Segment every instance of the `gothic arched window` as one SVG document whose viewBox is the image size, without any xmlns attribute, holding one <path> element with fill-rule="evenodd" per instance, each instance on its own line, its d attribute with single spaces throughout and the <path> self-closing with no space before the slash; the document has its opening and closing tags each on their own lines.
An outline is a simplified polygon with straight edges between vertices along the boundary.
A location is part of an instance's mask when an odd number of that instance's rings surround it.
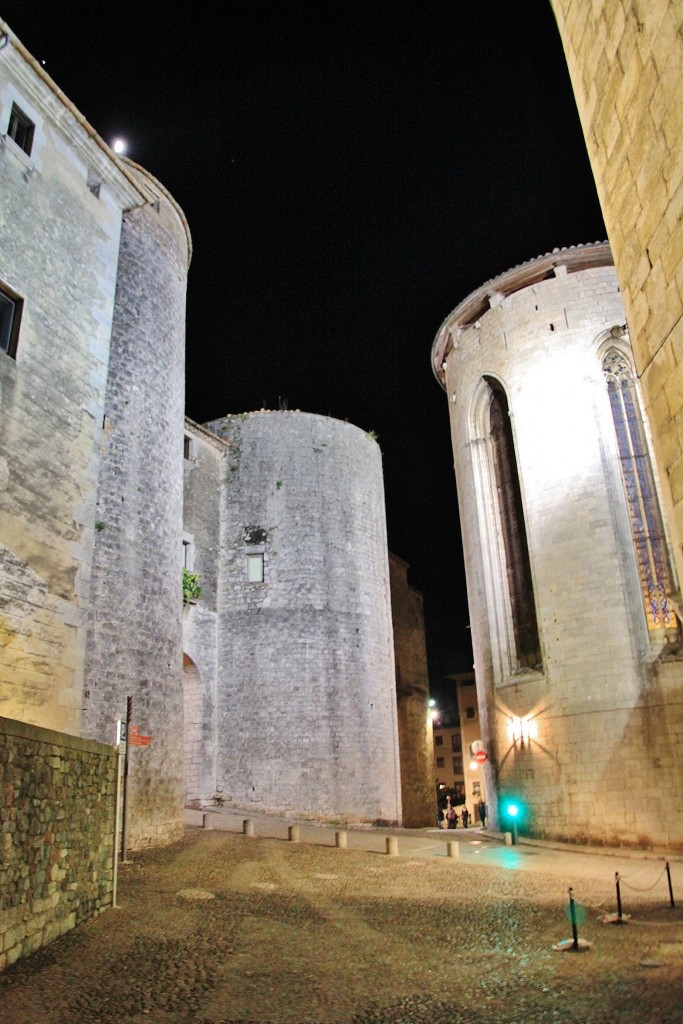
<svg viewBox="0 0 683 1024">
<path fill-rule="evenodd" d="M 602 360 L 602 367 L 607 385 L 633 539 L 635 548 L 648 630 L 677 631 L 677 620 L 666 596 L 673 591 L 671 569 L 661 513 L 632 369 L 625 355 L 616 348 L 610 348 Z"/>
<path fill-rule="evenodd" d="M 498 515 L 503 539 L 508 592 L 518 667 L 537 669 L 542 664 L 530 562 L 515 448 L 507 398 L 502 388 L 492 381 L 488 381 L 490 390 L 489 425 L 496 490 Z"/>
</svg>

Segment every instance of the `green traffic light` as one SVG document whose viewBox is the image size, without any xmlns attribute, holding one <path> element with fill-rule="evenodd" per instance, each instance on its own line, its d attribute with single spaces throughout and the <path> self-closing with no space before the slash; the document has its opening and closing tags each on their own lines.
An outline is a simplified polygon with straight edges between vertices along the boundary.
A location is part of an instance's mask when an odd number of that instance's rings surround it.
<svg viewBox="0 0 683 1024">
<path fill-rule="evenodd" d="M 516 804 L 512 803 L 507 806 L 507 814 L 512 817 L 516 817 L 519 813 L 519 809 Z"/>
</svg>

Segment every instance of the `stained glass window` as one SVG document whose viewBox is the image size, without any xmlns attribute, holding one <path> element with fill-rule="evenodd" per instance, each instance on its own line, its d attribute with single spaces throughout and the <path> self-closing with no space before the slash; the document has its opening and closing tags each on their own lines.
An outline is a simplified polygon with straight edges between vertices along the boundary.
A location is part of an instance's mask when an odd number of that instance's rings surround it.
<svg viewBox="0 0 683 1024">
<path fill-rule="evenodd" d="M 602 365 L 606 380 L 617 442 L 621 469 L 638 566 L 647 622 L 649 630 L 677 630 L 677 621 L 667 597 L 673 588 L 671 571 L 659 504 L 631 366 L 625 356 L 615 347 L 607 352 Z"/>
</svg>

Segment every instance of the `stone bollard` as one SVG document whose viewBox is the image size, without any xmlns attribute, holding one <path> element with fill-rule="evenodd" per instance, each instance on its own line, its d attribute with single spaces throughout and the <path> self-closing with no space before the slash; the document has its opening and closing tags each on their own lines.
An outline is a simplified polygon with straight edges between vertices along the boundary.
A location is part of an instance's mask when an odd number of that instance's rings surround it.
<svg viewBox="0 0 683 1024">
<path fill-rule="evenodd" d="M 337 848 L 342 849 L 347 849 L 347 835 L 346 831 L 337 831 L 335 834 L 335 844 Z"/>
<path fill-rule="evenodd" d="M 204 813 L 202 819 L 202 827 L 206 830 L 212 829 L 212 815 Z"/>
<path fill-rule="evenodd" d="M 245 819 L 243 822 L 243 834 L 246 836 L 255 836 L 255 824 L 253 819 Z"/>
<path fill-rule="evenodd" d="M 386 836 L 386 854 L 393 856 L 398 856 L 398 840 L 396 836 Z"/>
<path fill-rule="evenodd" d="M 459 843 L 456 841 L 448 841 L 447 844 L 447 857 L 456 859 L 459 858 Z"/>
<path fill-rule="evenodd" d="M 291 842 L 298 843 L 300 840 L 300 830 L 299 825 L 295 824 L 289 826 L 288 833 L 289 841 Z"/>
<path fill-rule="evenodd" d="M 504 837 L 505 845 L 507 846 L 511 846 L 512 844 L 512 833 L 508 831 L 504 833 Z"/>
</svg>

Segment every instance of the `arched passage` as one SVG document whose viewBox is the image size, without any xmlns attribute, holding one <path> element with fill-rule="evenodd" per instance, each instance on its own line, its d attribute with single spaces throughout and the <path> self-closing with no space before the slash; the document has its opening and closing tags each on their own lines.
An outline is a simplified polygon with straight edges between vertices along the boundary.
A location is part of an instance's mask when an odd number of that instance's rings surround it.
<svg viewBox="0 0 683 1024">
<path fill-rule="evenodd" d="M 199 807 L 206 795 L 202 793 L 202 784 L 204 773 L 205 750 L 203 738 L 204 730 L 204 708 L 202 680 L 197 666 L 188 655 L 183 654 L 183 700 L 184 722 L 184 768 L 185 802 L 186 806 Z"/>
</svg>

